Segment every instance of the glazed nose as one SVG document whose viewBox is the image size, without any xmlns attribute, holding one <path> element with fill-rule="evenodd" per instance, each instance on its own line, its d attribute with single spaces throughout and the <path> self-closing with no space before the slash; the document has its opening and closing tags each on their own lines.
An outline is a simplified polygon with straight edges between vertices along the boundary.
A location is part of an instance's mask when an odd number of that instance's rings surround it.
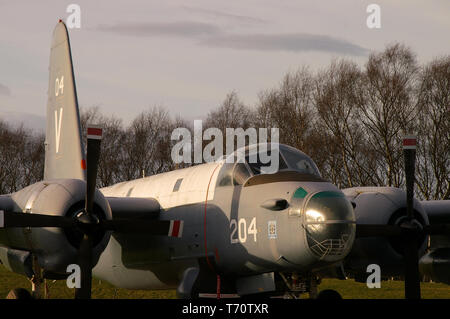
<svg viewBox="0 0 450 319">
<path fill-rule="evenodd" d="M 313 253 L 321 260 L 325 260 L 330 261 L 342 259 L 349 252 L 355 235 L 355 219 L 353 209 L 350 203 L 342 193 L 333 191 L 326 191 L 315 194 L 311 197 L 305 207 L 303 224 L 306 234 L 308 246 Z"/>
</svg>

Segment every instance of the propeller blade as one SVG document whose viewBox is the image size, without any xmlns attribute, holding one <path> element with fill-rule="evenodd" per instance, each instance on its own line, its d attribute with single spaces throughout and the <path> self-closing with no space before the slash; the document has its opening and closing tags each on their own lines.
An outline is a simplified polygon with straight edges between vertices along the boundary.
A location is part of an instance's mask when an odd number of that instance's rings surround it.
<svg viewBox="0 0 450 319">
<path fill-rule="evenodd" d="M 371 237 L 387 237 L 402 236 L 403 232 L 400 226 L 394 225 L 386 225 L 379 224 L 381 225 L 371 224 L 356 224 L 356 238 Z"/>
<path fill-rule="evenodd" d="M 411 229 L 411 231 L 407 231 L 405 235 L 405 247 L 404 251 L 405 269 L 405 298 L 410 299 L 420 299 L 421 295 L 420 288 L 420 280 L 418 260 L 419 238 L 417 231 L 416 225 L 413 224 L 414 217 L 414 210 L 413 206 L 414 194 L 415 170 L 416 142 L 416 137 L 412 135 L 408 135 L 403 138 L 403 145 L 406 185 L 406 189 L 407 221 L 402 225 L 406 230 Z"/>
<path fill-rule="evenodd" d="M 412 135 L 404 136 L 403 143 L 404 160 L 405 168 L 406 187 L 407 199 L 407 215 L 410 220 L 414 219 L 413 203 L 414 193 L 415 171 L 415 166 L 416 144 L 416 137 Z"/>
<path fill-rule="evenodd" d="M 167 220 L 163 221 L 159 220 L 142 220 L 120 219 L 115 219 L 113 220 L 102 220 L 100 223 L 100 227 L 104 230 L 108 230 L 113 231 L 117 233 L 137 233 L 153 235 L 164 235 L 176 237 L 181 237 L 183 229 L 183 221 L 175 220 Z"/>
<path fill-rule="evenodd" d="M 421 299 L 420 282 L 419 266 L 418 251 L 419 247 L 418 242 L 418 236 L 414 233 L 406 237 L 404 252 L 405 268 L 405 299 Z"/>
<path fill-rule="evenodd" d="M 81 274 L 81 287 L 76 289 L 75 296 L 76 299 L 91 299 L 92 275 L 92 253 L 93 247 L 92 236 L 95 231 L 94 225 L 98 223 L 98 218 L 93 214 L 94 210 L 94 202 L 98 165 L 100 154 L 100 148 L 102 136 L 102 127 L 95 125 L 88 125 L 87 132 L 87 171 L 85 207 L 85 212 L 78 217 L 79 225 L 84 233 L 78 252 L 78 265 L 80 266 Z"/>
<path fill-rule="evenodd" d="M 99 157 L 100 157 L 100 147 L 102 136 L 102 127 L 95 125 L 88 125 L 87 132 L 87 165 L 86 198 L 86 202 L 85 206 L 86 212 L 90 216 L 93 212 L 94 198 L 95 194 L 97 174 Z"/>
<path fill-rule="evenodd" d="M 0 228 L 27 227 L 54 227 L 67 228 L 76 226 L 76 221 L 73 219 L 68 217 L 47 215 L 30 213 L 14 212 L 9 212 L 0 210 Z"/>
<path fill-rule="evenodd" d="M 81 284 L 80 288 L 76 288 L 75 293 L 75 299 L 91 299 L 92 277 L 92 239 L 90 235 L 84 234 L 83 238 L 80 244 L 80 247 L 78 253 L 78 265 L 80 266 L 81 276 L 80 284 Z"/>
<path fill-rule="evenodd" d="M 434 225 L 425 225 L 424 228 L 424 232 L 429 235 L 450 235 L 450 224 L 436 224 Z"/>
</svg>

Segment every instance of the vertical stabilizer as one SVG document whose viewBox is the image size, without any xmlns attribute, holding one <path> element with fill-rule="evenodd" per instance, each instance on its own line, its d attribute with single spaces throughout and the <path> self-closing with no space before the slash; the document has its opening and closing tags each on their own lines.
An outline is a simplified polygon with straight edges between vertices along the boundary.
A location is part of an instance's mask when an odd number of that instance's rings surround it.
<svg viewBox="0 0 450 319">
<path fill-rule="evenodd" d="M 68 32 L 65 24 L 60 20 L 54 30 L 50 54 L 49 77 L 46 134 L 45 162 L 44 179 L 68 178 L 72 178 L 85 180 L 85 168 L 86 168 L 84 151 L 81 138 L 80 121 L 77 97 Z"/>
</svg>

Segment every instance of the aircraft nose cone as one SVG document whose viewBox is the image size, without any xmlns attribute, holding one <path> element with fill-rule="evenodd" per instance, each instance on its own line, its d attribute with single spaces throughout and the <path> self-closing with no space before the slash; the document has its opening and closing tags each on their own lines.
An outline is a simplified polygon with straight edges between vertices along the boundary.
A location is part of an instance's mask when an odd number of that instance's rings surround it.
<svg viewBox="0 0 450 319">
<path fill-rule="evenodd" d="M 316 194 L 311 197 L 305 207 L 303 226 L 306 232 L 306 237 L 308 245 L 313 254 L 317 256 L 320 260 L 332 261 L 341 259 L 347 255 L 351 247 L 355 234 L 355 219 L 353 209 L 350 203 L 345 197 L 343 193 L 334 191 L 324 191 Z"/>
</svg>

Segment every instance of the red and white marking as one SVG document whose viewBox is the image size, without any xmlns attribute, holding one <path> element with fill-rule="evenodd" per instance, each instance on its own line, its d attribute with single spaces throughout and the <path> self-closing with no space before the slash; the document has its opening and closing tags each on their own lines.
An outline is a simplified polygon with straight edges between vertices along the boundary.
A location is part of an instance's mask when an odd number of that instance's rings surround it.
<svg viewBox="0 0 450 319">
<path fill-rule="evenodd" d="M 89 125 L 87 129 L 87 138 L 90 139 L 102 139 L 102 127 L 98 125 Z"/>
<path fill-rule="evenodd" d="M 172 237 L 176 237 L 181 238 L 182 236 L 184 221 L 176 220 L 171 220 L 170 223 L 169 231 L 168 232 L 168 236 Z"/>
<path fill-rule="evenodd" d="M 414 135 L 406 135 L 408 136 L 404 136 L 403 141 L 403 149 L 416 149 L 416 136 Z"/>
<path fill-rule="evenodd" d="M 199 298 L 216 298 L 217 300 L 217 294 L 211 293 L 199 293 Z M 220 294 L 220 298 L 239 298 L 241 297 L 237 294 Z"/>
</svg>

